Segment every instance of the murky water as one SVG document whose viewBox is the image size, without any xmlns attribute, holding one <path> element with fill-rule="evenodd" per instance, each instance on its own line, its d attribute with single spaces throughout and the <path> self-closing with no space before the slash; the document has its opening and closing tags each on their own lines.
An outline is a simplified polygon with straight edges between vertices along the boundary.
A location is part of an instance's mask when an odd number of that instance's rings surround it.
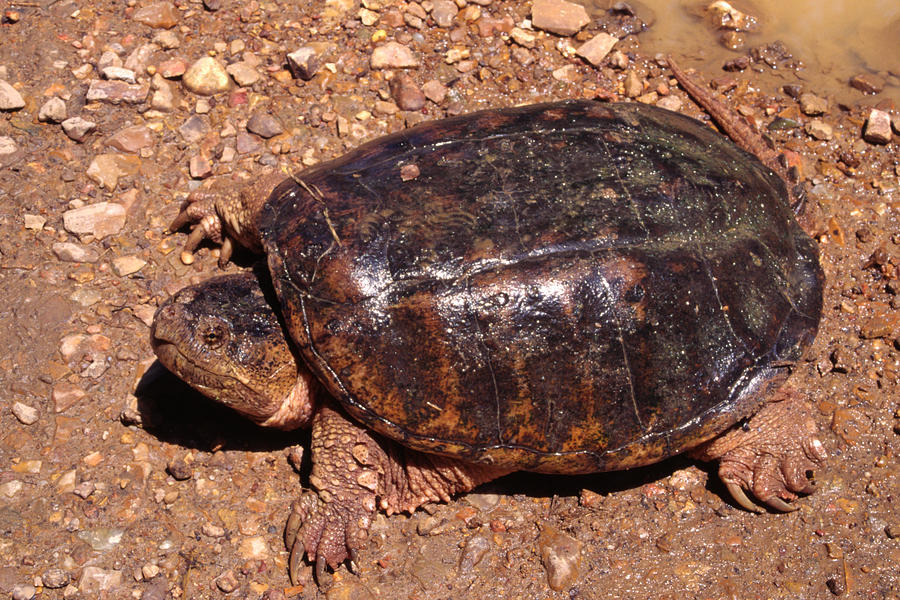
<svg viewBox="0 0 900 600">
<path fill-rule="evenodd" d="M 640 34 L 642 48 L 649 52 L 665 52 L 681 58 L 686 65 L 701 68 L 708 76 L 720 73 L 723 62 L 746 53 L 747 49 L 779 40 L 785 43 L 793 55 L 804 67 L 795 74 L 771 74 L 788 82 L 807 83 L 809 89 L 845 103 L 854 103 L 863 98 L 863 93 L 848 86 L 849 78 L 862 73 L 877 74 L 886 81 L 885 90 L 874 99 L 890 98 L 900 105 L 900 0 L 735 0 L 730 4 L 741 11 L 755 17 L 758 23 L 757 32 L 740 34 L 745 38 L 744 48 L 736 51 L 726 49 L 719 41 L 721 33 L 711 25 L 704 8 L 714 0 L 635 0 L 628 3 L 645 22 L 652 23 L 648 30 Z M 616 0 L 582 0 L 583 4 L 595 10 L 604 10 Z"/>
</svg>

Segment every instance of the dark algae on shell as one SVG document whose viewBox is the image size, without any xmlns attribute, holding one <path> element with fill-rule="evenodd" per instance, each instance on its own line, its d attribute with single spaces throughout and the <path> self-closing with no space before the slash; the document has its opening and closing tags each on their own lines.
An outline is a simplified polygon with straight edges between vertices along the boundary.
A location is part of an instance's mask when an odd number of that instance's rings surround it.
<svg viewBox="0 0 900 600">
<path fill-rule="evenodd" d="M 412 448 L 513 469 L 571 473 L 624 468 L 650 463 L 697 445 L 754 412 L 782 382 L 815 335 L 821 313 L 823 279 L 814 242 L 794 221 L 783 180 L 753 157 L 694 119 L 646 105 L 574 101 L 481 112 L 423 125 L 371 142 L 343 157 L 304 172 L 278 186 L 264 206 L 257 222 L 289 332 L 318 379 L 360 422 Z M 415 165 L 416 177 L 400 176 L 407 165 Z"/>
</svg>

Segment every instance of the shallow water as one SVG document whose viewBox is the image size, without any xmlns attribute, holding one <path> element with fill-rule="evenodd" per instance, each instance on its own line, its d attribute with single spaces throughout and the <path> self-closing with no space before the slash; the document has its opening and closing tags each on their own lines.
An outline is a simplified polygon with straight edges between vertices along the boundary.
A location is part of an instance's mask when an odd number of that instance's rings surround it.
<svg viewBox="0 0 900 600">
<path fill-rule="evenodd" d="M 648 52 L 664 52 L 680 57 L 686 65 L 701 68 L 708 76 L 720 73 L 723 62 L 746 53 L 747 49 L 781 40 L 803 67 L 795 73 L 771 74 L 788 82 L 801 81 L 812 91 L 845 103 L 854 103 L 863 98 L 863 93 L 848 86 L 849 78 L 862 73 L 875 73 L 886 80 L 884 91 L 874 97 L 873 103 L 887 97 L 900 105 L 900 0 L 733 0 L 732 7 L 757 18 L 757 31 L 743 34 L 746 43 L 741 50 L 729 50 L 719 42 L 720 32 L 709 23 L 704 10 L 713 0 L 637 0 L 628 3 L 650 27 L 640 35 L 641 47 Z M 605 10 L 614 0 L 584 0 L 583 4 L 596 11 Z"/>
</svg>

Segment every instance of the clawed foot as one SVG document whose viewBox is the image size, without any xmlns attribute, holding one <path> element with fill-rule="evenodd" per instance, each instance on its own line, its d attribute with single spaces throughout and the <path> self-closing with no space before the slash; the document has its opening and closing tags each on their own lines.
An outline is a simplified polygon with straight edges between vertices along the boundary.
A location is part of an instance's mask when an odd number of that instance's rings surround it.
<svg viewBox="0 0 900 600">
<path fill-rule="evenodd" d="M 184 245 L 181 254 L 181 259 L 184 264 L 192 264 L 194 260 L 193 252 L 203 240 L 208 240 L 221 246 L 219 261 L 219 266 L 223 267 L 227 262 L 232 254 L 233 246 L 230 238 L 223 235 L 222 221 L 216 209 L 215 201 L 218 195 L 210 192 L 202 191 L 194 191 L 184 202 L 179 213 L 169 226 L 169 231 L 176 231 L 187 224 L 191 224 L 192 228 L 187 240 Z"/>
<path fill-rule="evenodd" d="M 821 443 L 816 437 L 808 437 L 789 448 L 773 448 L 763 445 L 747 448 L 739 448 L 724 457 L 720 462 L 719 476 L 732 496 L 739 505 L 752 512 L 763 512 L 761 508 L 748 498 L 744 490 L 749 490 L 760 502 L 777 511 L 788 512 L 796 510 L 799 506 L 789 502 L 796 499 L 798 494 L 809 494 L 815 491 L 814 473 L 827 456 Z"/>
<path fill-rule="evenodd" d="M 768 404 L 742 427 L 734 429 L 709 443 L 699 453 L 702 458 L 719 460 L 719 476 L 736 502 L 745 509 L 755 512 L 764 512 L 762 508 L 748 497 L 747 490 L 760 502 L 774 510 L 785 512 L 796 510 L 798 506 L 791 503 L 798 495 L 815 492 L 814 474 L 827 457 L 824 447 L 816 436 L 817 430 L 806 402 L 796 398 L 790 398 Z"/>
<path fill-rule="evenodd" d="M 368 536 L 368 530 L 374 511 L 374 499 L 371 511 L 360 502 L 345 503 L 323 502 L 315 492 L 305 490 L 300 499 L 294 503 L 285 530 L 285 543 L 290 552 L 289 575 L 292 582 L 297 583 L 302 559 L 305 552 L 311 562 L 315 563 L 315 576 L 318 583 L 323 584 L 326 567 L 336 568 L 349 557 L 351 570 L 359 565 L 358 552 L 363 546 Z"/>
</svg>

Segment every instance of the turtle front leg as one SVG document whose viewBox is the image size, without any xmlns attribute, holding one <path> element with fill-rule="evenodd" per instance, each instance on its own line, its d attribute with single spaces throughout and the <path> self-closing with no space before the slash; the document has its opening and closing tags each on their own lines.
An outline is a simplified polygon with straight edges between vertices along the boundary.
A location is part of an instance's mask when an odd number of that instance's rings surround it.
<svg viewBox="0 0 900 600">
<path fill-rule="evenodd" d="M 181 259 L 186 264 L 193 263 L 193 252 L 202 241 L 207 240 L 222 246 L 218 265 L 224 266 L 230 258 L 234 245 L 242 246 L 256 253 L 262 253 L 262 246 L 256 222 L 262 207 L 275 187 L 285 179 L 284 175 L 276 172 L 248 182 L 218 180 L 210 187 L 192 192 L 183 204 L 179 213 L 168 227 L 173 232 L 186 225 L 191 224 L 191 231 L 181 253 Z"/>
<path fill-rule="evenodd" d="M 291 580 L 296 583 L 301 559 L 304 552 L 315 565 L 316 578 L 321 582 L 326 566 L 335 568 L 348 558 L 358 564 L 357 553 L 365 544 L 373 515 L 378 508 L 390 514 L 402 511 L 411 512 L 428 501 L 449 501 L 452 495 L 470 490 L 482 483 L 509 473 L 510 469 L 500 469 L 465 463 L 453 459 L 411 451 L 387 440 L 377 439 L 366 429 L 351 421 L 335 408 L 324 406 L 313 419 L 311 451 L 313 464 L 309 482 L 315 490 L 305 490 L 294 504 L 285 529 L 285 543 L 290 552 L 289 572 Z"/>
<path fill-rule="evenodd" d="M 743 490 L 749 490 L 760 501 L 773 509 L 785 512 L 795 510 L 799 507 L 790 503 L 799 493 L 808 494 L 816 489 L 811 477 L 827 457 L 824 447 L 817 437 L 817 430 L 809 404 L 794 392 L 783 388 L 776 397 L 745 423 L 714 439 L 692 452 L 693 456 L 700 460 L 719 460 L 719 477 L 739 505 L 753 512 L 762 512 L 761 508 L 749 499 Z"/>
</svg>

